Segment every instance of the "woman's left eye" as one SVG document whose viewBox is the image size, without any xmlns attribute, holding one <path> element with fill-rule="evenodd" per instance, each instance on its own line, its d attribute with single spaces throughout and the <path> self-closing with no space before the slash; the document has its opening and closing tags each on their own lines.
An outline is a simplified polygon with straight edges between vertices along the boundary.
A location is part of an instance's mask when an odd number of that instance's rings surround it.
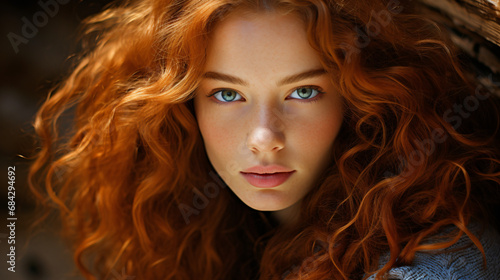
<svg viewBox="0 0 500 280">
<path fill-rule="evenodd" d="M 290 97 L 297 99 L 311 99 L 315 97 L 320 93 L 323 93 L 318 90 L 318 89 L 311 87 L 302 87 L 294 90 L 290 95 Z"/>
</svg>

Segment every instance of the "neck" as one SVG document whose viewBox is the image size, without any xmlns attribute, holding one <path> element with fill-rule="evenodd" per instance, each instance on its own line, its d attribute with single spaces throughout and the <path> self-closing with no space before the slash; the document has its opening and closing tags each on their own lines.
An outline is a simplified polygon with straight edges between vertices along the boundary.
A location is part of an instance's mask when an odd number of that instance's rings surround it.
<svg viewBox="0 0 500 280">
<path fill-rule="evenodd" d="M 288 226 L 298 222 L 300 214 L 300 211 L 301 201 L 299 201 L 294 204 L 284 209 L 272 212 L 272 215 L 281 225 Z"/>
</svg>

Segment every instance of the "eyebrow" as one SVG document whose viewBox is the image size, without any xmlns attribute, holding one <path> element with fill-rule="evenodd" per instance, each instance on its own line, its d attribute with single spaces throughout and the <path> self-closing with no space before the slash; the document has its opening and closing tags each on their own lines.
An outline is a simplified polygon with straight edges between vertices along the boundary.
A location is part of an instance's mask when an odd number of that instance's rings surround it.
<svg viewBox="0 0 500 280">
<path fill-rule="evenodd" d="M 296 74 L 286 77 L 279 81 L 278 84 L 279 86 L 294 83 L 305 79 L 317 77 L 323 75 L 327 73 L 326 70 L 322 69 L 315 69 L 311 70 Z"/>
<path fill-rule="evenodd" d="M 209 79 L 217 80 L 235 84 L 243 85 L 244 86 L 248 86 L 248 83 L 245 81 L 237 77 L 231 75 L 215 72 L 212 71 L 204 73 L 203 77 Z"/>
<path fill-rule="evenodd" d="M 277 85 L 280 86 L 297 82 L 302 80 L 319 76 L 326 74 L 326 70 L 322 69 L 314 69 L 310 70 L 296 74 L 291 75 L 284 78 L 278 81 Z M 217 80 L 240 85 L 244 86 L 248 86 L 248 82 L 244 81 L 243 79 L 227 74 L 220 73 L 218 72 L 211 71 L 204 73 L 203 78 Z"/>
</svg>

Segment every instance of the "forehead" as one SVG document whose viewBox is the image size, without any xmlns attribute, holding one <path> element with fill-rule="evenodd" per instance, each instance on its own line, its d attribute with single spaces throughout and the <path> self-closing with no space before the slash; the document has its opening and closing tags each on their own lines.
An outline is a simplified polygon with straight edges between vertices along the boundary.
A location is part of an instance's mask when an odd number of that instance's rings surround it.
<svg viewBox="0 0 500 280">
<path fill-rule="evenodd" d="M 238 11 L 230 14 L 222 21 L 218 23 L 212 33 L 207 52 L 207 58 L 206 71 L 215 71 L 223 69 L 230 71 L 243 72 L 253 70 L 257 70 L 269 72 L 282 70 L 293 65 L 301 65 L 305 68 L 316 68 L 321 66 L 317 53 L 309 44 L 305 25 L 296 14 L 282 14 L 275 12 L 246 12 Z"/>
</svg>

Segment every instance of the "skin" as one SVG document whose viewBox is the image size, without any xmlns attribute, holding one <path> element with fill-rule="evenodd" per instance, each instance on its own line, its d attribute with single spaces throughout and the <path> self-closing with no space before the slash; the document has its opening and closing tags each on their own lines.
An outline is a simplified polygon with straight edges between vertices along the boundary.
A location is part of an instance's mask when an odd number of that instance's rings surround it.
<svg viewBox="0 0 500 280">
<path fill-rule="evenodd" d="M 249 207 L 263 211 L 275 211 L 275 216 L 283 223 L 293 220 L 304 196 L 316 185 L 319 176 L 330 164 L 334 140 L 338 134 L 343 118 L 342 100 L 328 74 L 324 71 L 318 55 L 308 42 L 304 23 L 293 14 L 284 15 L 274 12 L 251 13 L 247 12 L 234 12 L 216 26 L 207 49 L 207 62 L 205 66 L 205 74 L 195 95 L 195 112 L 208 156 L 214 168 L 233 192 Z M 260 189 L 250 184 L 239 172 L 253 166 L 277 164 L 296 170 L 285 183 L 270 189 Z M 301 72 L 310 74 L 300 76 Z"/>
</svg>

